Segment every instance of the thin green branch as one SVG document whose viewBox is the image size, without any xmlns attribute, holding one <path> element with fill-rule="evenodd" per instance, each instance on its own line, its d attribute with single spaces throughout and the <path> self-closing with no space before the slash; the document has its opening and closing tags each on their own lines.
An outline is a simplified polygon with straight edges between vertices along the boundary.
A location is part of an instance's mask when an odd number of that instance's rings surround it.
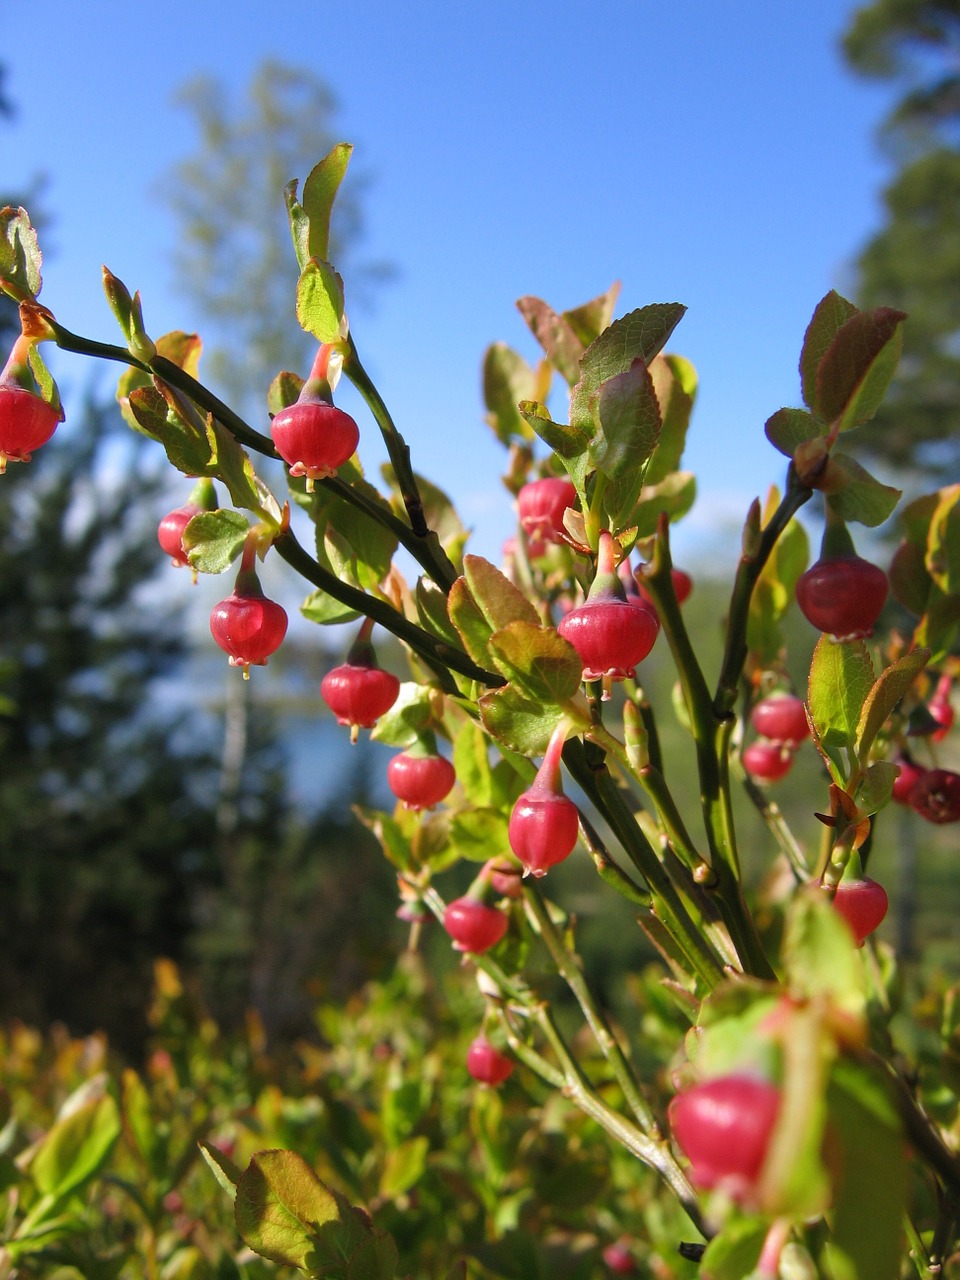
<svg viewBox="0 0 960 1280">
<path fill-rule="evenodd" d="M 643 877 L 655 897 L 654 911 L 689 962 L 692 970 L 709 990 L 714 988 L 724 977 L 722 962 L 708 945 L 700 925 L 691 918 L 655 851 L 645 837 L 601 757 L 596 768 L 588 759 L 584 744 L 575 738 L 565 744 L 563 760 L 568 770 L 612 828 L 623 848 Z"/>
<path fill-rule="evenodd" d="M 525 901 L 536 927 L 558 971 L 572 992 L 601 1051 L 612 1069 L 629 1107 L 645 1132 L 655 1139 L 660 1137 L 659 1127 L 651 1110 L 642 1095 L 639 1082 L 631 1065 L 598 1005 L 585 979 L 577 957 L 569 951 L 552 920 L 547 906 L 537 886 L 528 880 L 524 886 Z"/>
<path fill-rule="evenodd" d="M 649 891 L 639 885 L 614 861 L 593 825 L 581 811 L 579 820 L 583 838 L 601 879 L 634 905 L 650 912 L 652 904 L 652 897 Z"/>
<path fill-rule="evenodd" d="M 437 639 L 405 617 L 385 601 L 347 583 L 326 569 L 307 553 L 289 528 L 278 536 L 273 545 L 280 556 L 304 578 L 343 604 L 370 618 L 411 647 L 435 673 L 444 692 L 454 694 L 459 692 L 449 672 L 453 671 L 488 687 L 497 687 L 505 683 L 502 677 L 478 667 L 465 653 Z"/>
<path fill-rule="evenodd" d="M 239 443 L 266 457 L 280 459 L 271 437 L 257 431 L 205 386 L 171 361 L 159 355 L 146 365 L 123 347 L 102 343 L 74 334 L 55 321 L 50 321 L 58 346 L 65 350 L 125 364 L 157 377 L 179 390 L 223 425 Z M 377 503 L 338 477 L 316 482 L 329 489 L 390 531 L 421 566 L 444 590 L 448 590 L 456 575 L 445 555 L 439 560 L 429 538 L 415 531 L 384 504 Z"/>
<path fill-rule="evenodd" d="M 726 642 L 714 700 L 715 714 L 721 718 L 726 717 L 736 704 L 741 676 L 748 652 L 747 639 L 747 624 L 750 602 L 756 584 L 777 541 L 799 509 L 813 496 L 813 490 L 801 483 L 791 462 L 788 471 L 786 491 L 774 514 L 761 532 L 756 549 L 745 548 L 739 563 L 731 596 L 727 621 Z"/>
<path fill-rule="evenodd" d="M 412 531 L 419 541 L 421 552 L 417 557 L 443 591 L 449 591 L 458 574 L 442 547 L 436 533 L 428 527 L 418 483 L 411 464 L 409 447 L 398 430 L 379 392 L 362 365 L 353 337 L 347 338 L 347 350 L 344 356 L 343 371 L 361 394 L 379 427 L 384 440 Z"/>
</svg>

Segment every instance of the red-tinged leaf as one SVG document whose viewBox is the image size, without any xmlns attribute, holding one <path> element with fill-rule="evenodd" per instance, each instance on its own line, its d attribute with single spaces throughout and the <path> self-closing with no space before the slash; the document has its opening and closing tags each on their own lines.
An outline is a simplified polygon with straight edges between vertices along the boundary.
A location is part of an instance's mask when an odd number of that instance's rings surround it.
<svg viewBox="0 0 960 1280">
<path fill-rule="evenodd" d="M 517 301 L 517 306 L 532 332 L 561 376 L 573 387 L 579 377 L 579 362 L 585 348 L 568 321 L 562 316 L 557 314 L 547 303 L 533 296 L 525 296 Z"/>
<path fill-rule="evenodd" d="M 927 664 L 931 655 L 928 649 L 918 648 L 904 655 L 888 667 L 877 677 L 863 702 L 856 729 L 856 750 L 861 761 L 866 762 L 871 748 L 878 734 L 898 703 L 911 687 L 919 674 Z"/>
<path fill-rule="evenodd" d="M 199 372 L 199 364 L 202 351 L 202 340 L 199 335 L 176 330 L 161 336 L 156 343 L 158 355 L 170 361 L 192 377 L 197 379 Z"/>
<path fill-rule="evenodd" d="M 605 293 L 574 309 L 562 312 L 563 317 L 586 348 L 612 323 L 615 305 L 621 290 L 620 282 L 613 283 Z"/>
<path fill-rule="evenodd" d="M 918 617 L 922 617 L 926 611 L 933 582 L 926 568 L 924 549 L 916 544 L 905 539 L 899 545 L 893 556 L 888 573 L 893 597 L 906 609 Z"/>
<path fill-rule="evenodd" d="M 644 478 L 645 484 L 657 484 L 680 467 L 685 445 L 687 431 L 696 395 L 698 381 L 695 367 L 682 356 L 660 354 L 649 364 L 649 372 L 661 413 L 662 424 L 658 443 L 646 469 Z"/>
<path fill-rule="evenodd" d="M 800 360 L 800 368 L 803 402 L 814 412 L 824 417 L 818 406 L 817 375 L 820 363 L 840 329 L 846 322 L 858 313 L 858 308 L 835 291 L 830 291 L 818 304 L 805 334 Z"/>
<path fill-rule="evenodd" d="M 820 416 L 829 424 L 839 422 L 841 431 L 854 427 L 873 416 L 894 373 L 902 345 L 902 323 L 907 314 L 891 308 L 879 308 L 868 312 L 858 312 L 839 329 L 820 363 L 817 374 L 817 400 Z"/>
</svg>

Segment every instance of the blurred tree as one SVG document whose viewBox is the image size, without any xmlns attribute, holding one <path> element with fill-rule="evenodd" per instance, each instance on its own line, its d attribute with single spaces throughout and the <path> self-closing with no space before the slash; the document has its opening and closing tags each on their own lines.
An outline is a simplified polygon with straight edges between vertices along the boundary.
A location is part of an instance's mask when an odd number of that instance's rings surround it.
<svg viewBox="0 0 960 1280">
<path fill-rule="evenodd" d="M 850 67 L 865 76 L 887 80 L 897 87 L 901 96 L 881 127 L 881 142 L 900 170 L 884 193 L 886 224 L 863 250 L 856 264 L 855 299 L 862 306 L 890 305 L 908 311 L 902 361 L 894 383 L 862 445 L 899 470 L 952 480 L 960 471 L 960 436 L 957 431 L 960 396 L 960 155 L 960 0 L 877 0 L 856 10 L 842 42 Z"/>
<path fill-rule="evenodd" d="M 264 415 L 266 390 L 275 374 L 284 367 L 305 374 L 314 342 L 295 322 L 294 303 L 298 270 L 290 239 L 283 196 L 285 185 L 295 177 L 301 185 L 314 164 L 339 140 L 331 129 L 337 105 L 331 93 L 312 72 L 266 60 L 249 84 L 244 115 L 235 110 L 222 83 L 208 75 L 192 80 L 180 90 L 177 101 L 189 112 L 199 133 L 199 150 L 177 166 L 162 190 L 177 219 L 178 243 L 175 260 L 178 291 L 197 306 L 212 344 L 206 360 L 208 375 L 241 412 Z M 341 271 L 362 234 L 361 181 L 354 173 L 338 199 L 330 254 Z M 350 269 L 351 288 L 387 273 L 383 266 L 356 267 Z"/>
<path fill-rule="evenodd" d="M 88 402 L 27 467 L 12 465 L 0 480 L 0 864 L 0 1015 L 45 1023 L 60 1018 L 79 1031 L 103 1026 L 128 1050 L 139 1043 L 156 955 L 182 956 L 191 927 L 194 889 L 214 881 L 212 787 L 215 763 L 184 714 L 162 713 L 158 685 L 183 667 L 182 610 L 166 603 L 154 580 L 161 566 L 151 509 L 165 477 L 165 467 L 150 469 L 144 446 L 123 425 L 115 406 Z"/>
<path fill-rule="evenodd" d="M 298 645 L 292 634 L 270 669 L 281 678 L 238 681 L 225 670 L 224 731 L 217 808 L 217 848 L 223 883 L 200 899 L 200 927 L 190 943 L 210 999 L 224 1018 L 237 1018 L 252 1004 L 273 1032 L 303 1030 L 310 1006 L 306 994 L 309 983 L 320 982 L 326 991 L 345 995 L 366 979 L 389 949 L 387 921 L 395 905 L 395 885 L 375 842 L 349 819 L 349 803 L 366 788 L 366 752 L 358 751 L 351 795 L 339 796 L 328 812 L 299 813 L 289 798 L 282 747 L 284 725 L 272 702 L 284 698 L 283 665 Z M 163 190 L 177 221 L 176 285 L 180 296 L 195 307 L 206 344 L 204 377 L 253 422 L 266 417 L 266 389 L 281 368 L 306 373 L 316 343 L 297 325 L 294 308 L 297 271 L 282 192 L 290 179 L 302 180 L 338 139 L 331 130 L 336 107 L 332 94 L 312 72 L 267 60 L 250 81 L 242 110 L 237 110 L 222 82 L 204 75 L 182 87 L 177 100 L 190 113 L 199 134 L 198 152 L 177 166 Z M 330 254 L 339 268 L 349 262 L 362 233 L 361 182 L 354 173 L 338 199 Z M 357 281 L 364 291 L 386 268 L 350 266 L 351 301 L 356 302 Z"/>
</svg>

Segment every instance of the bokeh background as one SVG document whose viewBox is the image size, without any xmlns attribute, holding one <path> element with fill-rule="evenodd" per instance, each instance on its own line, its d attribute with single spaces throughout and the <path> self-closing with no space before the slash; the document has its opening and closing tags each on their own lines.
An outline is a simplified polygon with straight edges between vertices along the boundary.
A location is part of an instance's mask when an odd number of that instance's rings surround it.
<svg viewBox="0 0 960 1280">
<path fill-rule="evenodd" d="M 4 15 L 0 193 L 31 208 L 45 251 L 43 300 L 72 331 L 118 341 L 100 286 L 101 264 L 142 294 L 148 330 L 201 332 L 207 380 L 263 431 L 267 382 L 280 367 L 305 371 L 310 352 L 292 318 L 295 271 L 280 191 L 340 139 L 356 146 L 334 229 L 354 337 L 421 470 L 451 495 L 472 533 L 471 549 L 495 559 L 514 522 L 500 448 L 484 424 L 479 371 L 485 346 L 499 338 L 535 357 L 514 300 L 535 293 L 562 311 L 622 282 L 619 310 L 676 299 L 689 306 L 673 345 L 695 363 L 702 380 L 685 462 L 698 475 L 699 501 L 675 533 L 675 559 L 696 573 L 695 630 L 705 647 L 718 646 L 725 590 L 748 502 L 783 480 L 783 461 L 762 436 L 765 418 L 800 399 L 796 360 L 815 303 L 832 287 L 863 303 L 921 307 L 892 416 L 871 436 L 875 462 L 914 493 L 958 472 L 954 432 L 958 355 L 953 300 L 960 271 L 956 5 L 925 0 L 878 0 L 873 4 L 621 0 L 584 4 L 290 3 L 275 9 L 175 0 L 154 11 L 113 0 L 80 6 L 16 6 Z M 226 587 L 171 570 L 155 546 L 156 520 L 186 498 L 160 459 L 116 421 L 111 370 L 53 353 L 69 421 L 30 469 L 11 468 L 0 489 L 0 923 L 0 1016 L 108 1029 L 119 1046 L 137 1051 L 155 956 L 173 956 L 227 1023 L 254 1006 L 277 1037 L 299 1031 L 311 1000 L 344 994 L 387 963 L 403 941 L 390 871 L 350 815 L 350 801 L 382 801 L 385 749 L 367 743 L 349 751 L 316 696 L 321 672 L 345 651 L 347 635 L 296 624 L 281 655 L 245 689 L 211 648 L 205 618 Z M 889 864 L 902 909 L 892 924 L 909 943 L 918 892 L 912 862 Z M 953 902 L 936 867 L 925 882 L 934 939 Z M 298 591 L 269 563 L 264 586 L 295 610 Z M 672 678 L 665 663 L 651 673 L 652 695 L 668 708 Z M 599 901 L 586 878 L 569 892 L 587 920 Z M 382 459 L 368 431 L 362 456 L 370 474 Z"/>
</svg>

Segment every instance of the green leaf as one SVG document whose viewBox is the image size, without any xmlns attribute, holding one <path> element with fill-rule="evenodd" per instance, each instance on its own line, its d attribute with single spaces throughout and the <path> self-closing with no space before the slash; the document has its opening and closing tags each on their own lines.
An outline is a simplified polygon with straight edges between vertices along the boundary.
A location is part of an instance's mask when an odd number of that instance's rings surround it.
<svg viewBox="0 0 960 1280">
<path fill-rule="evenodd" d="M 459 562 L 468 535 L 449 497 L 437 486 L 419 474 L 414 474 L 423 505 L 423 513 L 429 529 L 435 534 L 446 553 L 455 564 Z M 406 520 L 406 511 L 392 467 L 386 463 L 381 469 L 384 477 L 391 490 L 395 510 Z"/>
<path fill-rule="evenodd" d="M 701 1263 L 701 1274 L 715 1280 L 742 1280 L 752 1274 L 757 1263 L 769 1228 L 768 1219 L 752 1217 L 744 1218 L 735 1217 L 723 1226 L 719 1233 L 710 1240 Z"/>
<path fill-rule="evenodd" d="M 422 731 L 428 727 L 433 717 L 431 689 L 411 681 L 401 683 L 398 697 L 392 708 L 380 717 L 370 735 L 374 739 L 386 745 L 403 749 L 413 745 Z"/>
<path fill-rule="evenodd" d="M 35 298 L 41 289 L 41 255 L 36 232 L 31 223 L 26 209 L 7 207 L 0 210 L 0 283 L 6 293 L 17 301 L 29 301 Z"/>
<path fill-rule="evenodd" d="M 340 336 L 340 326 L 344 308 L 343 284 L 340 276 L 328 262 L 312 257 L 307 262 L 298 281 L 296 304 L 297 319 L 301 327 L 322 343 L 335 342 Z"/>
<path fill-rule="evenodd" d="M 388 861 L 400 871 L 408 871 L 413 863 L 411 842 L 400 823 L 390 815 L 355 803 L 351 809 L 359 820 L 378 840 Z"/>
<path fill-rule="evenodd" d="M 448 597 L 448 612 L 468 655 L 479 665 L 488 669 L 494 665 L 489 648 L 489 640 L 493 629 L 484 616 L 473 596 L 465 578 L 461 577 L 454 582 Z"/>
<path fill-rule="evenodd" d="M 342 603 L 321 590 L 317 590 L 306 597 L 300 606 L 300 613 L 310 621 L 322 625 L 333 625 L 356 620 L 360 615 L 357 611 Z"/>
<path fill-rule="evenodd" d="M 492 563 L 479 556 L 468 555 L 464 559 L 464 575 L 473 599 L 492 630 L 500 630 L 516 620 L 526 622 L 539 627 L 541 620 L 534 606 L 520 590 Z"/>
<path fill-rule="evenodd" d="M 827 501 L 833 511 L 845 521 L 857 522 L 870 527 L 876 527 L 888 519 L 895 509 L 903 491 L 881 483 L 856 461 L 843 453 L 833 452 L 828 463 L 828 484 L 826 488 Z"/>
<path fill-rule="evenodd" d="M 309 1269 L 316 1250 L 316 1234 L 324 1224 L 340 1221 L 341 1207 L 333 1192 L 323 1184 L 303 1158 L 291 1151 L 272 1150 L 256 1153 L 241 1176 L 236 1189 L 235 1218 L 237 1228 L 245 1243 L 258 1254 L 280 1264 Z"/>
<path fill-rule="evenodd" d="M 815 1005 L 792 1006 L 789 1011 L 789 1028 L 783 1035 L 783 1073 L 780 1109 L 767 1151 L 757 1190 L 759 1203 L 770 1215 L 811 1218 L 823 1212 L 830 1200 L 830 1179 L 821 1157 L 826 1120 L 825 1083 L 827 1068 L 835 1050 L 833 1034 L 824 1024 L 821 1012 Z M 854 950 L 848 937 L 847 950 Z"/>
<path fill-rule="evenodd" d="M 960 595 L 943 593 L 935 584 L 931 584 L 931 591 L 926 604 L 926 612 L 915 632 L 914 639 L 917 644 L 928 647 L 931 652 L 931 663 L 941 663 L 952 651 L 960 624 Z"/>
<path fill-rule="evenodd" d="M 207 437 L 211 450 L 211 457 L 205 474 L 214 475 L 224 482 L 233 501 L 236 505 L 253 512 L 275 529 L 279 529 L 282 522 L 282 514 L 279 503 L 260 478 L 256 475 L 249 456 L 228 429 L 215 419 L 207 418 Z"/>
<path fill-rule="evenodd" d="M 851 762 L 845 761 L 841 752 L 853 749 L 857 738 L 860 713 L 874 683 L 874 671 L 868 650 L 862 639 L 839 643 L 822 634 L 817 644 L 811 662 L 808 692 L 808 706 L 820 744 L 845 778 Z"/>
<path fill-rule="evenodd" d="M 756 985 L 739 984 L 720 987 L 702 1004 L 696 1032 L 688 1037 L 687 1046 L 688 1057 L 700 1078 L 708 1079 L 735 1073 L 756 1074 L 773 1080 L 779 1071 L 779 1052 L 776 1044 L 769 1035 L 761 1034 L 761 1029 L 779 1004 L 779 997 Z"/>
<path fill-rule="evenodd" d="M 519 402 L 533 400 L 536 395 L 537 378 L 535 372 L 521 356 L 504 343 L 493 343 L 486 351 L 483 363 L 483 395 L 487 411 L 486 420 L 500 441 L 508 445 L 515 436 L 524 441 L 532 440 L 532 432 L 518 409 Z"/>
<path fill-rule="evenodd" d="M 517 306 L 530 329 L 559 373 L 571 386 L 577 381 L 579 361 L 584 351 L 584 346 L 567 319 L 557 314 L 547 303 L 535 297 L 525 296 L 518 300 Z"/>
<path fill-rule="evenodd" d="M 776 543 L 759 577 L 750 600 L 747 627 L 748 650 L 754 655 L 761 666 L 769 666 L 778 660 L 785 644 L 779 622 L 795 597 L 796 583 L 806 568 L 809 558 L 809 542 L 803 526 L 792 518 Z M 767 520 L 778 504 L 780 496 L 774 487 L 768 497 L 765 514 Z"/>
<path fill-rule="evenodd" d="M 659 441 L 645 472 L 645 484 L 657 484 L 679 468 L 685 447 L 686 436 L 697 390 L 697 375 L 694 366 L 682 356 L 661 354 L 652 361 L 649 368 L 662 418 L 662 423 Z"/>
<path fill-rule="evenodd" d="M 393 1199 L 406 1193 L 419 1182 L 426 1168 L 426 1161 L 429 1150 L 429 1139 L 423 1135 L 418 1135 L 402 1143 L 388 1152 L 381 1175 L 378 1190 L 380 1198 Z"/>
<path fill-rule="evenodd" d="M 368 590 L 376 589 L 388 575 L 398 544 L 397 536 L 381 522 L 339 494 L 333 486 L 322 482 L 315 487 L 311 515 L 317 526 L 317 553 L 321 564 L 335 571 L 328 539 L 331 530 L 335 531 L 337 544 L 354 564 L 357 584 Z M 354 477 L 349 486 L 362 493 L 370 503 L 389 512 L 389 508 L 375 488 L 362 478 Z"/>
<path fill-rule="evenodd" d="M 127 402 L 136 427 L 162 444 L 171 464 L 185 475 L 192 476 L 207 474 L 212 456 L 211 446 L 204 428 L 180 412 L 171 394 L 157 379 L 154 386 L 138 387 L 130 391 Z"/>
<path fill-rule="evenodd" d="M 192 517 L 184 529 L 182 540 L 191 566 L 201 573 L 219 574 L 226 571 L 234 560 L 241 554 L 251 526 L 243 515 L 231 509 L 220 509 L 210 512 L 202 512 Z"/>
<path fill-rule="evenodd" d="M 136 1151 L 151 1172 L 156 1175 L 162 1168 L 163 1147 L 155 1118 L 152 1113 L 150 1095 L 136 1071 L 127 1067 L 121 1075 L 121 1101 L 124 1126 Z"/>
<path fill-rule="evenodd" d="M 534 401 L 524 400 L 518 404 L 518 410 L 525 423 L 556 453 L 562 458 L 567 459 L 577 458 L 587 450 L 589 443 L 589 435 L 581 429 L 553 421 L 544 405 Z"/>
<path fill-rule="evenodd" d="M 447 594 L 429 578 L 422 576 L 418 579 L 415 593 L 418 613 L 421 624 L 427 631 L 457 648 L 461 647 L 460 638 L 456 629 L 451 623 L 447 608 Z"/>
<path fill-rule="evenodd" d="M 237 1186 L 241 1177 L 241 1171 L 228 1156 L 212 1143 L 201 1140 L 199 1146 L 201 1155 L 212 1172 L 223 1190 L 229 1195 L 231 1200 L 235 1200 Z"/>
<path fill-rule="evenodd" d="M 309 230 L 307 243 L 308 257 L 323 260 L 328 259 L 331 217 L 336 196 L 346 173 L 353 149 L 349 143 L 339 143 L 311 170 L 304 183 L 302 202 L 303 209 L 309 223 Z"/>
<path fill-rule="evenodd" d="M 636 527 L 638 539 L 649 537 L 656 533 L 660 515 L 665 513 L 671 521 L 677 521 L 691 509 L 696 496 L 696 478 L 693 473 L 676 471 L 657 484 L 646 484 L 641 491 L 639 500 L 630 513 L 623 516 L 624 527 Z"/>
<path fill-rule="evenodd" d="M 899 702 L 907 692 L 930 659 L 930 650 L 918 648 L 909 652 L 882 671 L 873 684 L 863 701 L 856 728 L 856 752 L 861 762 L 866 762 L 876 737 Z"/>
<path fill-rule="evenodd" d="M 926 567 L 936 586 L 946 595 L 960 595 L 960 485 L 952 485 L 939 491 L 936 505 L 931 515 L 927 540 Z"/>
<path fill-rule="evenodd" d="M 659 405 L 651 376 L 642 360 L 636 360 L 627 371 L 607 380 L 599 387 L 592 402 L 593 416 L 598 429 L 590 444 L 590 457 L 595 467 L 611 481 L 604 495 L 606 512 L 615 524 L 633 509 L 643 484 L 645 465 L 653 454 L 660 437 L 661 422 Z"/>
<path fill-rule="evenodd" d="M 858 308 L 835 291 L 830 291 L 818 304 L 805 334 L 800 360 L 800 368 L 803 402 L 822 418 L 826 416 L 819 409 L 817 386 L 817 373 L 822 360 L 841 327 L 858 313 Z"/>
<path fill-rule="evenodd" d="M 293 405 L 298 399 L 303 387 L 305 380 L 297 374 L 289 371 L 282 371 L 273 378 L 267 393 L 267 404 L 268 410 L 272 416 Z"/>
<path fill-rule="evenodd" d="M 458 782 L 470 804 L 477 807 L 490 806 L 494 795 L 493 774 L 489 757 L 490 745 L 488 737 L 474 721 L 466 720 L 457 731 L 453 746 L 453 760 Z"/>
<path fill-rule="evenodd" d="M 877 761 L 866 768 L 855 796 L 858 807 L 867 814 L 873 814 L 885 807 L 891 801 L 893 788 L 899 770 L 897 765 L 890 761 Z"/>
<path fill-rule="evenodd" d="M 842 1056 L 833 1066 L 827 1096 L 831 1141 L 837 1151 L 833 1206 L 827 1216 L 832 1231 L 827 1256 L 836 1254 L 849 1265 L 856 1280 L 898 1280 L 903 1254 L 903 1217 L 907 1202 L 908 1172 L 905 1144 L 897 1111 L 885 1080 L 866 1063 Z M 842 1274 L 834 1258 L 831 1269 Z"/>
<path fill-rule="evenodd" d="M 488 732 L 506 747 L 522 756 L 538 756 L 544 753 L 551 734 L 564 714 L 569 714 L 569 708 L 565 711 L 555 705 L 545 705 L 540 701 L 529 697 L 522 691 L 509 684 L 503 688 L 483 694 L 479 700 L 481 720 Z"/>
<path fill-rule="evenodd" d="M 104 1093 L 101 1097 L 92 1097 L 73 1108 L 69 1100 L 58 1119 L 44 1137 L 35 1151 L 30 1166 L 30 1172 L 40 1193 L 61 1199 L 95 1174 L 105 1163 L 121 1131 L 119 1110 L 112 1096 Z"/>
<path fill-rule="evenodd" d="M 575 648 L 552 628 L 527 621 L 514 621 L 494 632 L 490 640 L 490 649 L 498 666 L 509 680 L 531 697 L 552 704 L 563 704 L 576 695 L 582 682 L 582 664 Z"/>
<path fill-rule="evenodd" d="M 803 410 L 791 408 L 781 408 L 768 419 L 764 428 L 765 434 L 772 445 L 780 452 L 789 458 L 793 458 L 796 449 L 801 444 L 825 435 L 826 431 L 824 425 L 810 413 Z"/>
<path fill-rule="evenodd" d="M 855 427 L 874 415 L 894 374 L 902 346 L 902 324 L 906 313 L 890 308 L 878 308 L 868 312 L 858 312 L 841 326 L 821 361 L 817 373 L 817 399 L 819 415 L 830 424 L 838 422 L 841 431 Z"/>
<path fill-rule="evenodd" d="M 634 361 L 640 358 L 647 367 L 661 350 L 686 310 L 680 303 L 654 304 L 631 312 L 611 324 L 583 354 L 580 364 L 579 378 L 571 393 L 570 423 L 592 433 L 594 429 L 590 402 L 594 394 L 605 381 L 629 370 Z"/>
<path fill-rule="evenodd" d="M 450 829 L 450 840 L 459 857 L 470 861 L 483 863 L 492 858 L 500 856 L 509 849 L 507 815 L 502 809 L 489 807 L 460 810 L 453 817 Z"/>
<path fill-rule="evenodd" d="M 811 1002 L 821 998 L 855 1018 L 862 1018 L 866 1007 L 866 994 L 864 968 L 857 948 L 852 945 L 850 931 L 832 904 L 828 895 L 816 885 L 812 885 L 795 897 L 788 915 L 782 957 L 790 989 Z"/>
</svg>

